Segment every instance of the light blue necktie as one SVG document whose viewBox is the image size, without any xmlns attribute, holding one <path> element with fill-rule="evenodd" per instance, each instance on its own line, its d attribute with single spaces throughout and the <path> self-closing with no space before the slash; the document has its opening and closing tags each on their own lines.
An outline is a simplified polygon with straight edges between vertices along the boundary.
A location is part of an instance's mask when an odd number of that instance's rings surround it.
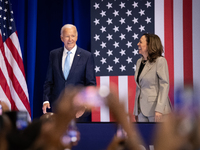
<svg viewBox="0 0 200 150">
<path fill-rule="evenodd" d="M 68 50 L 67 54 L 64 65 L 64 75 L 65 79 L 67 79 L 70 69 L 70 56 L 71 52 L 69 51 Z"/>
</svg>

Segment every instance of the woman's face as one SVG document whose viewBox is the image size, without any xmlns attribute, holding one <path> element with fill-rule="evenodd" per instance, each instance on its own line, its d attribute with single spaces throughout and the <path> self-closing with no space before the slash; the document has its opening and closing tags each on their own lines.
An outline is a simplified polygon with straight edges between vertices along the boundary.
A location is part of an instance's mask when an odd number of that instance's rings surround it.
<svg viewBox="0 0 200 150">
<path fill-rule="evenodd" d="M 138 45 L 139 54 L 143 55 L 144 58 L 147 59 L 148 53 L 148 49 L 147 51 L 148 48 L 146 38 L 144 34 L 140 39 L 140 40 L 137 45 Z"/>
</svg>

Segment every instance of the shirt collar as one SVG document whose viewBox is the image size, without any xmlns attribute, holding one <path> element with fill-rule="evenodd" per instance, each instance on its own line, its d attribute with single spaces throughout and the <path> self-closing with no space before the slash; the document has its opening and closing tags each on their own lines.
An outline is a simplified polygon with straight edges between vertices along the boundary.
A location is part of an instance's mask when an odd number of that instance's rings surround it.
<svg viewBox="0 0 200 150">
<path fill-rule="evenodd" d="M 72 53 L 73 54 L 75 54 L 77 47 L 77 45 L 76 45 L 71 49 L 73 50 L 70 50 Z M 67 50 L 64 45 L 64 51 L 66 54 L 69 50 Z"/>
</svg>

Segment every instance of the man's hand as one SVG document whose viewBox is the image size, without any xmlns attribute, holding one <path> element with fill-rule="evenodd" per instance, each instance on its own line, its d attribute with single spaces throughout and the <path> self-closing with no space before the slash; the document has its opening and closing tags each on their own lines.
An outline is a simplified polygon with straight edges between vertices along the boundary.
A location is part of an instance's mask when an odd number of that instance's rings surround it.
<svg viewBox="0 0 200 150">
<path fill-rule="evenodd" d="M 47 113 L 46 109 L 48 108 L 48 109 L 52 108 L 50 107 L 50 103 L 44 103 L 42 108 L 43 112 L 43 114 Z"/>
<path fill-rule="evenodd" d="M 163 118 L 163 117 L 162 113 L 159 112 L 155 112 L 155 122 L 161 122 Z"/>
</svg>

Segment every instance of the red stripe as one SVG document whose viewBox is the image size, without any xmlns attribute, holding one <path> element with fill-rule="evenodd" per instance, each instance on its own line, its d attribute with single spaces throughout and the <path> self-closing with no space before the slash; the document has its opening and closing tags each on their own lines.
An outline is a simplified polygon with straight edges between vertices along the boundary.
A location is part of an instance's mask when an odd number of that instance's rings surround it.
<svg viewBox="0 0 200 150">
<path fill-rule="evenodd" d="M 12 42 L 10 38 L 8 38 L 5 42 L 8 47 L 11 51 L 10 52 L 12 53 L 13 57 L 18 64 L 19 67 L 21 71 L 24 76 L 25 79 L 25 74 L 24 70 L 23 61 L 21 57 L 18 52 L 18 51 L 15 46 Z"/>
<path fill-rule="evenodd" d="M 29 112 L 30 117 L 31 116 L 31 112 L 29 102 L 27 97 L 19 83 L 14 73 L 13 74 L 13 70 L 7 59 L 5 55 L 5 51 L 3 47 L 2 48 L 1 50 L 4 58 L 8 73 L 9 77 L 13 84 L 13 86 L 20 99 L 28 112 Z"/>
<path fill-rule="evenodd" d="M 183 3 L 183 49 L 184 67 L 184 85 L 189 84 L 193 85 L 193 57 L 192 48 L 193 50 L 192 43 L 192 1 L 190 0 L 184 0 Z"/>
<path fill-rule="evenodd" d="M 119 97 L 118 83 L 118 76 L 110 76 L 109 80 L 110 78 L 110 88 L 114 89 L 117 93 L 116 93 Z M 111 114 L 111 111 L 110 113 L 110 122 L 114 122 L 115 120 Z"/>
<path fill-rule="evenodd" d="M 100 87 L 100 76 L 97 76 L 96 79 L 97 87 Z"/>
<path fill-rule="evenodd" d="M 92 111 L 92 122 L 100 122 L 100 108 L 93 108 Z M 97 87 L 101 86 L 100 85 L 100 77 L 98 77 L 100 76 L 96 77 Z"/>
<path fill-rule="evenodd" d="M 0 70 L 0 76 L 1 80 L 0 78 L 0 84 L 6 96 L 10 102 L 11 106 L 11 110 L 18 110 L 12 98 L 11 94 L 10 89 L 7 82 L 6 83 L 6 79 L 1 69 Z"/>
<path fill-rule="evenodd" d="M 173 0 L 165 0 L 164 3 L 164 32 L 165 38 L 164 36 L 165 42 L 164 40 L 165 46 L 165 56 L 167 60 L 168 64 L 169 72 L 169 78 L 170 86 L 173 86 L 174 84 L 174 54 L 173 37 Z M 174 103 L 174 96 L 170 93 L 169 93 L 172 104 Z M 171 89 L 170 92 L 172 92 Z"/>
<path fill-rule="evenodd" d="M 134 76 L 128 76 L 128 108 L 131 119 L 133 120 L 133 112 L 135 99 L 136 85 L 135 81 Z"/>
</svg>

